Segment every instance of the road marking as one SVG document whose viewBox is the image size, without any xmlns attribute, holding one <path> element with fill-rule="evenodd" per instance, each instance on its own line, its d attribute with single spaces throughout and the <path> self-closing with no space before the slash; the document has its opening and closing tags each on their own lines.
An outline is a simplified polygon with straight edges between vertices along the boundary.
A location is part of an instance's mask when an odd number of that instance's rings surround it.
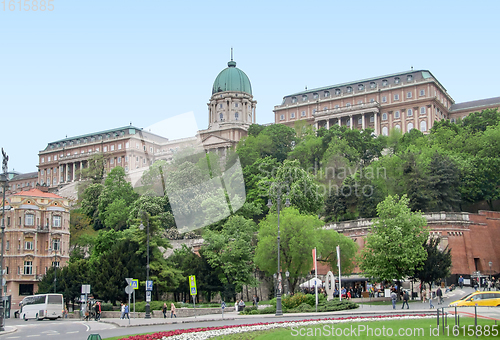
<svg viewBox="0 0 500 340">
<path fill-rule="evenodd" d="M 41 335 L 28 335 L 25 337 L 38 337 Z"/>
<path fill-rule="evenodd" d="M 21 337 L 19 336 L 11 336 L 6 338 L 10 339 L 16 339 Z"/>
<path fill-rule="evenodd" d="M 78 332 L 80 331 L 73 331 L 69 332 L 66 332 L 66 334 L 80 333 Z"/>
</svg>

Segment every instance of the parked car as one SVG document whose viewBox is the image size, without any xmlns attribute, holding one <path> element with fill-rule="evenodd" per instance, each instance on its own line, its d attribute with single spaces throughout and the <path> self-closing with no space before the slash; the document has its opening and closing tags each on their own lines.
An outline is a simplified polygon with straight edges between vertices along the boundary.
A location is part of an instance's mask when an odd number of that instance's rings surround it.
<svg viewBox="0 0 500 340">
<path fill-rule="evenodd" d="M 460 299 L 450 303 L 449 306 L 452 307 L 471 306 L 475 306 L 476 304 L 479 306 L 487 306 L 491 307 L 500 306 L 500 291 L 477 291 L 467 295 Z"/>
</svg>

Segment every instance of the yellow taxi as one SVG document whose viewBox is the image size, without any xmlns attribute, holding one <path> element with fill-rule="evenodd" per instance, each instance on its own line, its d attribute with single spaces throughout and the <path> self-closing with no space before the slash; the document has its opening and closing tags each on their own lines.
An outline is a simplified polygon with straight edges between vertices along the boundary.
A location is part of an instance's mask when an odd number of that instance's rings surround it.
<svg viewBox="0 0 500 340">
<path fill-rule="evenodd" d="M 476 304 L 479 306 L 487 306 L 491 307 L 500 306 L 500 291 L 477 291 L 463 297 L 460 299 L 450 303 L 449 305 L 450 307 L 471 306 L 475 306 Z"/>
</svg>

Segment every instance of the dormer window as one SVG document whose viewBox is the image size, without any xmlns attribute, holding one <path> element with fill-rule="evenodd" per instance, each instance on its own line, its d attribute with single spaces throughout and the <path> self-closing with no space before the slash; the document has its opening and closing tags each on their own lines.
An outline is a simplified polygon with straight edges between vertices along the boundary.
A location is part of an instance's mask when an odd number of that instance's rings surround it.
<svg viewBox="0 0 500 340">
<path fill-rule="evenodd" d="M 410 82 L 412 81 L 413 77 L 412 75 L 408 75 L 407 77 L 407 81 Z"/>
<path fill-rule="evenodd" d="M 347 93 L 351 93 L 352 91 L 352 87 L 350 86 L 349 85 L 346 89 Z"/>
<path fill-rule="evenodd" d="M 376 83 L 375 82 L 371 82 L 370 84 L 370 88 L 372 89 L 376 88 Z"/>
<path fill-rule="evenodd" d="M 394 83 L 397 84 L 400 82 L 400 78 L 398 77 L 397 76 L 394 80 Z"/>
<path fill-rule="evenodd" d="M 382 83 L 383 86 L 387 86 L 388 85 L 388 81 L 387 80 L 383 80 Z"/>
<path fill-rule="evenodd" d="M 297 102 L 297 98 L 296 97 L 292 97 L 292 103 L 296 103 Z"/>
<path fill-rule="evenodd" d="M 314 99 L 318 99 L 319 97 L 318 93 L 314 93 L 313 96 Z"/>
<path fill-rule="evenodd" d="M 335 89 L 335 95 L 340 95 L 341 94 L 341 90 L 339 89 Z"/>
<path fill-rule="evenodd" d="M 302 97 L 302 101 L 307 101 L 308 97 L 307 95 L 303 95 Z"/>
<path fill-rule="evenodd" d="M 330 92 L 329 91 L 325 91 L 324 93 L 324 97 L 329 97 L 330 96 Z"/>
<path fill-rule="evenodd" d="M 364 90 L 364 85 L 363 84 L 359 84 L 358 86 L 358 90 L 360 91 Z"/>
</svg>

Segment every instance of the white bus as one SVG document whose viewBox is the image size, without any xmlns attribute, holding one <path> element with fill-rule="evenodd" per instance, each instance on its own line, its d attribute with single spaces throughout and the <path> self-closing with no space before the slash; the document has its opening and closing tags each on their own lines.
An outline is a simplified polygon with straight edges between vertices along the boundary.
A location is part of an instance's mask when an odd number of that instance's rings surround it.
<svg viewBox="0 0 500 340">
<path fill-rule="evenodd" d="M 23 299 L 21 303 L 20 317 L 26 321 L 29 319 L 33 319 L 42 320 L 45 318 L 50 319 L 54 319 L 61 318 L 63 314 L 64 308 L 64 300 L 62 294 L 40 294 L 38 295 L 28 296 Z"/>
</svg>

